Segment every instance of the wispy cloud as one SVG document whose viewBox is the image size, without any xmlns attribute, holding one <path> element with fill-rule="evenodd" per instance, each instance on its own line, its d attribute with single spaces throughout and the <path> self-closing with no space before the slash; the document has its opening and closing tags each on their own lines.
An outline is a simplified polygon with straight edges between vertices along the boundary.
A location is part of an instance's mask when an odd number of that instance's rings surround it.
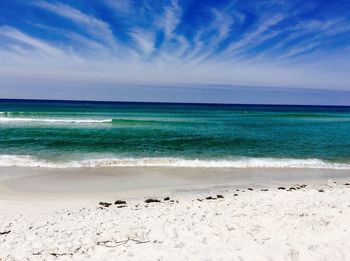
<svg viewBox="0 0 350 261">
<path fill-rule="evenodd" d="M 179 5 L 177 0 L 171 0 L 171 1 L 170 5 L 165 7 L 164 14 L 160 17 L 158 19 L 158 26 L 163 29 L 165 35 L 168 40 L 174 37 L 174 35 L 173 34 L 180 21 L 181 17 L 181 9 Z"/>
<path fill-rule="evenodd" d="M 17 48 L 20 44 L 23 48 L 23 50 L 28 48 L 29 47 L 33 49 L 38 53 L 52 58 L 58 58 L 62 56 L 63 52 L 59 49 L 50 45 L 43 41 L 34 38 L 12 27 L 8 26 L 3 26 L 1 27 L 0 28 L 0 35 L 16 42 L 17 44 Z"/>
<path fill-rule="evenodd" d="M 104 0 L 106 4 L 112 8 L 115 11 L 119 13 L 121 12 L 124 13 L 128 13 L 132 10 L 133 6 L 133 1 L 131 0 Z"/>
<path fill-rule="evenodd" d="M 146 56 L 151 55 L 151 54 L 155 49 L 155 36 L 154 32 L 141 29 L 134 29 L 133 31 L 129 33 L 133 39 L 137 44 L 137 47 L 136 47 L 139 51 L 141 55 Z"/>
<path fill-rule="evenodd" d="M 113 48 L 117 48 L 116 38 L 113 33 L 109 24 L 90 15 L 88 15 L 68 5 L 59 3 L 53 4 L 46 2 L 41 1 L 37 3 L 37 7 L 38 6 L 56 14 L 62 17 L 66 18 L 75 23 L 81 26 L 93 37 L 98 40 L 102 41 L 110 47 Z"/>
<path fill-rule="evenodd" d="M 272 27 L 276 25 L 281 22 L 284 18 L 284 16 L 279 14 L 260 22 L 262 23 L 260 23 L 253 31 L 248 32 L 239 40 L 230 44 L 225 51 L 225 55 L 233 55 L 238 51 L 245 47 L 253 44 L 260 43 L 272 37 L 274 32 L 270 31 Z"/>
<path fill-rule="evenodd" d="M 231 14 L 224 10 L 219 10 L 212 8 L 210 10 L 213 17 L 213 20 L 203 26 L 196 34 L 194 38 L 194 46 L 189 55 L 188 58 L 193 59 L 194 57 L 197 63 L 207 58 L 214 53 L 220 44 L 229 37 L 231 32 L 231 28 L 233 24 L 238 22 L 240 23 L 244 20 L 244 16 L 235 12 Z"/>
</svg>

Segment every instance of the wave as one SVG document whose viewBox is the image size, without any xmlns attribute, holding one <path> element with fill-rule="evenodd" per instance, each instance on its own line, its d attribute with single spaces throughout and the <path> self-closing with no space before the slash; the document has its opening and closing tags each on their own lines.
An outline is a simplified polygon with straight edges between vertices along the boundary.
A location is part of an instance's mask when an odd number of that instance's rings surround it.
<svg viewBox="0 0 350 261">
<path fill-rule="evenodd" d="M 39 159 L 26 155 L 0 155 L 0 167 L 31 167 L 54 168 L 86 168 L 109 167 L 176 167 L 199 168 L 298 168 L 319 169 L 350 170 L 350 164 L 342 163 L 333 163 L 318 159 L 312 159 L 262 158 L 241 158 L 226 160 L 210 160 L 171 158 L 117 158 L 94 159 L 59 162 L 48 161 Z"/>
<path fill-rule="evenodd" d="M 40 118 L 20 118 L 4 117 L 0 117 L 0 123 L 28 122 L 41 123 L 112 123 L 112 119 L 95 120 L 91 119 L 60 119 Z"/>
<path fill-rule="evenodd" d="M 158 120 L 138 119 L 83 119 L 61 118 L 48 118 L 26 117 L 19 117 L 10 115 L 6 112 L 0 112 L 0 123 L 14 123 L 18 122 L 25 123 L 32 123 L 30 122 L 37 123 L 82 123 L 80 124 L 89 123 L 107 123 L 114 124 L 129 125 L 146 124 L 151 125 L 149 124 L 172 123 L 180 123 L 180 121 L 161 120 L 157 119 Z"/>
<path fill-rule="evenodd" d="M 164 123 L 174 124 L 178 123 L 182 123 L 181 122 L 171 121 L 167 121 L 159 120 L 161 121 L 152 120 L 154 121 L 149 120 L 115 119 L 104 119 L 100 120 L 88 119 L 64 119 L 42 118 L 19 118 L 1 117 L 0 115 L 0 123 L 46 123 L 51 124 L 49 123 L 56 124 L 91 124 L 95 123 L 102 124 L 125 125 L 156 125 Z"/>
<path fill-rule="evenodd" d="M 125 119 L 121 118 L 111 119 L 83 119 L 61 118 L 27 117 L 23 117 L 23 114 L 21 117 L 10 115 L 6 112 L 0 112 L 0 123 L 11 123 L 20 122 L 24 123 L 28 122 L 28 123 L 32 122 L 37 123 L 105 123 L 125 125 L 134 125 L 143 124 L 141 125 L 147 124 L 149 125 L 165 123 L 188 123 L 188 121 L 182 120 L 183 121 L 178 120 L 160 119 Z M 32 116 L 34 115 L 29 115 Z"/>
</svg>

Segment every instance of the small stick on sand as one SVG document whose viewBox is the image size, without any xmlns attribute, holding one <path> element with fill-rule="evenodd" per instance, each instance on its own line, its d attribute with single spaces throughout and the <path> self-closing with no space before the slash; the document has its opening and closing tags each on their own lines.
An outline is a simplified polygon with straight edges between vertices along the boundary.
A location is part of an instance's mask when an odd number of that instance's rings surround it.
<svg viewBox="0 0 350 261">
<path fill-rule="evenodd" d="M 109 240 L 96 242 L 97 245 L 101 245 L 103 246 L 112 248 L 113 247 L 118 247 L 118 246 L 127 244 L 130 241 L 132 241 L 136 243 L 137 244 L 142 244 L 151 242 L 149 241 L 142 241 L 134 239 L 128 238 L 128 239 L 120 241 L 113 241 Z M 113 243 L 116 245 L 108 245 L 108 243 Z"/>
</svg>

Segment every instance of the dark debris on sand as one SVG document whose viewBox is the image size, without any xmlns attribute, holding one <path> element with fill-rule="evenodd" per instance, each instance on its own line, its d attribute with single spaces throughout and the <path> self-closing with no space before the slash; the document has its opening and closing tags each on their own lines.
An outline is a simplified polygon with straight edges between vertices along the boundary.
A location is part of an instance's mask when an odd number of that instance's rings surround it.
<svg viewBox="0 0 350 261">
<path fill-rule="evenodd" d="M 114 204 L 117 205 L 123 205 L 127 204 L 126 201 L 120 200 L 116 200 Z"/>
<path fill-rule="evenodd" d="M 157 199 L 155 199 L 149 198 L 151 199 L 147 199 L 146 198 L 145 203 L 158 203 L 161 201 Z"/>
<path fill-rule="evenodd" d="M 99 206 L 100 205 L 104 207 L 108 207 L 112 205 L 112 203 L 104 202 L 99 202 Z"/>
</svg>

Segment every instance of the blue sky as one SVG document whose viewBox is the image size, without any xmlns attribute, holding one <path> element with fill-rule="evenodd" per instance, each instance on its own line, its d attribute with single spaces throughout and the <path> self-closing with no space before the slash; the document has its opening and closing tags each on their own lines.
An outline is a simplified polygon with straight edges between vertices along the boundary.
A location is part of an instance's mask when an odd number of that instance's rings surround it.
<svg viewBox="0 0 350 261">
<path fill-rule="evenodd" d="M 319 0 L 302 1 L 264 0 L 249 1 L 181 0 L 143 0 L 92 0 L 58 1 L 2 0 L 0 7 L 0 97 L 19 98 L 123 100 L 219 102 L 282 103 L 297 103 L 350 104 L 350 0 L 323 1 Z"/>
</svg>

